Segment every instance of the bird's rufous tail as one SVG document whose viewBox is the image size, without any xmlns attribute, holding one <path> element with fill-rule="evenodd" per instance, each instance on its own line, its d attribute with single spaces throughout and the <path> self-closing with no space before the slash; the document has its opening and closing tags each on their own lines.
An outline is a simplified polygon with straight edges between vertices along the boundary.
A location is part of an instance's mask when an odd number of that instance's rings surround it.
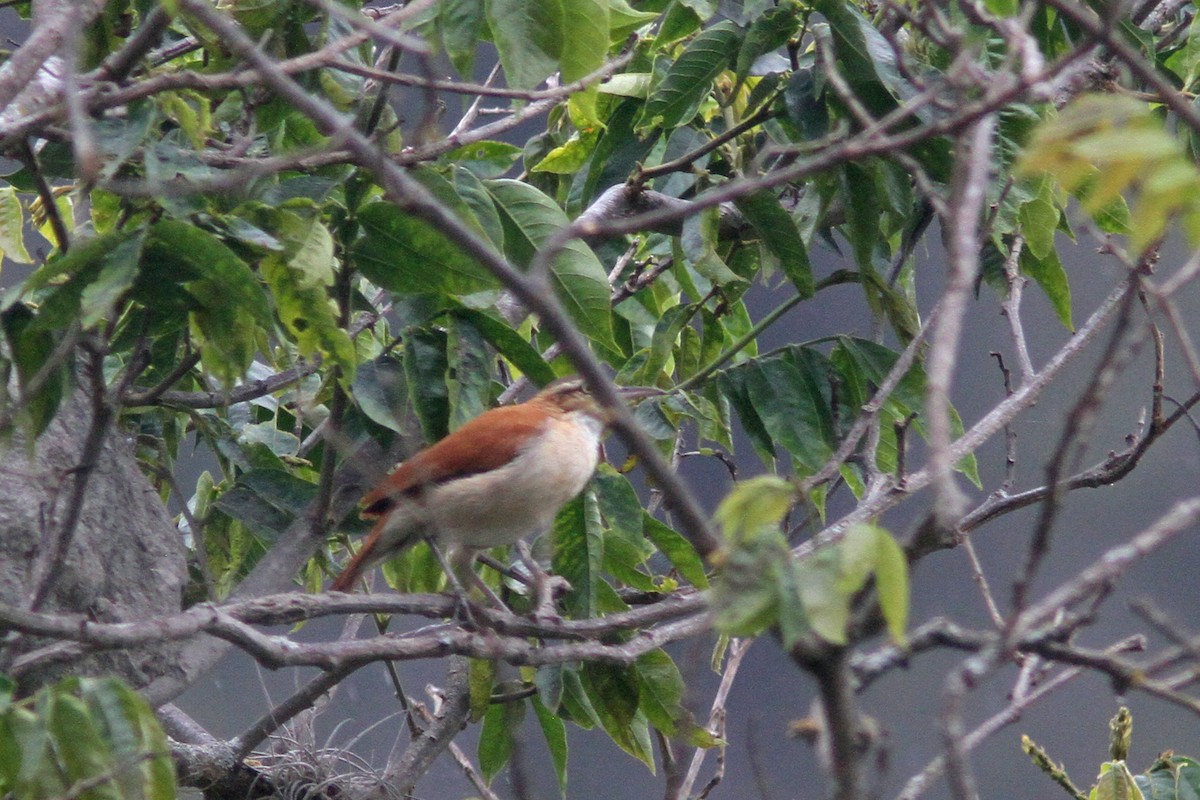
<svg viewBox="0 0 1200 800">
<path fill-rule="evenodd" d="M 363 573 L 375 560 L 375 548 L 378 541 L 377 531 L 373 531 L 371 535 L 364 541 L 363 545 L 347 564 L 329 587 L 329 591 L 345 592 L 352 593 L 355 585 Z"/>
</svg>

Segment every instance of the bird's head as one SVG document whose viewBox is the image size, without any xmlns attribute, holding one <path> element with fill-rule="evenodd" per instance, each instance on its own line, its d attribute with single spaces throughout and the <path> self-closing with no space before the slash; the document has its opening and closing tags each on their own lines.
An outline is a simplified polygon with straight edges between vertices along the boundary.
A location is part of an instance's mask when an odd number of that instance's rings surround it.
<svg viewBox="0 0 1200 800">
<path fill-rule="evenodd" d="M 544 387 L 533 400 L 542 402 L 567 412 L 582 412 L 605 422 L 609 421 L 610 414 L 599 404 L 580 376 L 568 376 L 554 381 Z M 652 387 L 618 387 L 618 394 L 627 402 L 647 397 L 663 394 L 663 391 Z"/>
</svg>

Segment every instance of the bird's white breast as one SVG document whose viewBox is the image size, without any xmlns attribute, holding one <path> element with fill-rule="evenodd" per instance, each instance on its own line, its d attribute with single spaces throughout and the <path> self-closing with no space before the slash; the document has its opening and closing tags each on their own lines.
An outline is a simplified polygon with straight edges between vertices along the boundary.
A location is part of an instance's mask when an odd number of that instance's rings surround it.
<svg viewBox="0 0 1200 800">
<path fill-rule="evenodd" d="M 583 489 L 597 466 L 599 445 L 603 425 L 592 416 L 579 412 L 569 412 L 562 417 L 548 418 L 540 435 L 533 436 L 511 461 L 497 469 L 455 480 L 432 488 L 425 502 L 429 524 L 440 541 L 476 548 L 485 548 L 513 543 L 524 536 L 542 532 L 550 527 L 557 512 Z"/>
</svg>

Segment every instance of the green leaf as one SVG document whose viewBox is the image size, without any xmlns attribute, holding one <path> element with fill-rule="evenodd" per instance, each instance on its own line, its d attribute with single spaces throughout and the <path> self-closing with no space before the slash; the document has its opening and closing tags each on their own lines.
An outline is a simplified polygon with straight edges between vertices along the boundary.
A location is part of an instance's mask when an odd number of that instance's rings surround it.
<svg viewBox="0 0 1200 800">
<path fill-rule="evenodd" d="M 745 388 L 747 401 L 752 404 L 755 416 L 775 443 L 783 446 L 793 458 L 799 472 L 810 474 L 820 469 L 828 460 L 836 443 L 836 433 L 833 428 L 833 413 L 829 399 L 831 392 L 828 375 L 830 366 L 824 356 L 810 348 L 789 348 L 771 355 L 749 361 L 725 371 L 736 375 Z M 741 417 L 743 408 L 740 404 L 735 404 Z"/>
<path fill-rule="evenodd" d="M 551 711 L 547 707 L 542 701 L 540 697 L 535 696 L 531 701 L 536 716 L 544 736 L 561 793 L 566 798 L 567 778 L 567 768 L 569 749 L 565 723 Z"/>
<path fill-rule="evenodd" d="M 720 567 L 712 588 L 711 600 L 714 626 L 721 633 L 731 636 L 754 636 L 780 622 L 781 598 L 786 604 L 793 632 L 803 624 L 803 608 L 797 617 L 793 617 L 797 602 L 794 597 L 785 597 L 786 592 L 794 588 L 794 582 L 789 575 L 792 571 L 792 559 L 786 541 L 778 526 L 761 528 L 753 538 L 743 538 L 730 544 L 712 560 Z"/>
<path fill-rule="evenodd" d="M 406 214 L 391 204 L 382 202 L 370 204 L 359 212 L 358 219 L 364 234 L 351 250 L 352 260 L 367 278 L 383 288 L 400 293 L 434 292 L 459 296 L 499 286 L 495 278 L 439 231 L 424 221 Z"/>
<path fill-rule="evenodd" d="M 449 313 L 453 316 L 469 321 L 500 354 L 535 384 L 543 386 L 553 381 L 557 376 L 538 351 L 517 332 L 503 322 L 483 312 L 467 309 L 457 309 Z"/>
<path fill-rule="evenodd" d="M 641 131 L 656 127 L 669 129 L 690 121 L 709 92 L 716 77 L 729 66 L 741 43 L 742 31 L 733 23 L 726 20 L 714 25 L 696 37 L 672 65 L 645 105 L 638 127 Z"/>
<path fill-rule="evenodd" d="M 848 528 L 838 546 L 840 561 L 836 585 L 839 591 L 846 595 L 852 595 L 860 590 L 874 571 L 878 562 L 879 543 L 879 529 L 870 523 L 858 523 Z"/>
<path fill-rule="evenodd" d="M 556 293 L 585 336 L 609 353 L 617 349 L 613 335 L 609 285 L 605 268 L 590 248 L 578 240 L 572 240 L 556 257 L 551 267 L 553 281 Z M 539 249 L 546 245 L 557 232 L 569 224 L 565 213 L 547 196 L 532 186 L 513 180 L 488 181 L 486 185 L 494 199 L 505 227 L 505 250 L 510 259 L 519 264 L 527 265 Z"/>
<path fill-rule="evenodd" d="M 734 487 L 718 506 L 714 517 L 721 526 L 727 541 L 735 544 L 754 540 L 764 528 L 776 528 L 795 500 L 795 487 L 783 478 L 772 475 L 762 475 L 737 482 Z"/>
<path fill-rule="evenodd" d="M 1054 201 L 1053 182 L 1045 178 L 1036 182 L 1036 192 L 1031 200 L 1020 207 L 1019 214 L 1021 230 L 1028 248 L 1037 259 L 1044 259 L 1054 248 L 1054 237 L 1059 225 L 1060 210 Z"/>
<path fill-rule="evenodd" d="M 498 251 L 502 251 L 504 247 L 504 232 L 501 220 L 493 199 L 476 173 L 456 165 L 453 172 L 451 188 L 480 230 L 487 236 Z"/>
<path fill-rule="evenodd" d="M 736 412 L 741 422 L 744 431 L 761 459 L 766 463 L 773 463 L 775 458 L 774 442 L 758 414 L 748 389 L 745 370 L 724 370 L 716 374 L 715 378 L 722 398 L 726 399 Z"/>
<path fill-rule="evenodd" d="M 1050 301 L 1060 322 L 1070 331 L 1074 330 L 1072 315 L 1072 302 L 1067 274 L 1059 259 L 1057 251 L 1053 249 L 1049 250 L 1044 257 L 1040 258 L 1029 249 L 1022 251 L 1019 261 L 1020 271 L 1034 279 Z"/>
<path fill-rule="evenodd" d="M 891 45 L 857 7 L 855 3 L 844 0 L 816 0 L 813 5 L 828 21 L 833 41 L 835 55 L 845 79 L 856 97 L 877 120 L 898 107 L 896 94 L 902 96 L 913 89 L 899 71 L 896 62 L 896 55 Z"/>
<path fill-rule="evenodd" d="M 831 354 L 831 360 L 837 367 L 843 387 L 859 387 L 855 404 L 866 403 L 868 384 L 881 385 L 898 357 L 894 351 L 871 341 L 850 337 L 839 337 L 837 345 Z M 919 365 L 914 365 L 901 380 L 884 405 L 884 425 L 885 441 L 889 434 L 892 438 L 891 460 L 885 463 L 881 459 L 880 468 L 894 470 L 894 435 L 887 432 L 893 420 L 899 421 L 924 409 L 925 374 Z M 955 467 L 977 486 L 981 486 L 975 457 L 971 455 L 963 458 Z M 951 410 L 951 427 L 953 435 L 960 436 L 963 431 L 961 419 L 956 411 Z M 915 426 L 921 433 L 924 429 L 923 416 L 918 415 Z M 883 458 L 882 445 L 878 457 Z"/>
<path fill-rule="evenodd" d="M 784 209 L 775 195 L 768 191 L 762 191 L 735 200 L 737 207 L 755 229 L 767 250 L 774 258 L 802 297 L 811 297 L 816 289 L 807 250 L 796 225 L 790 214 Z"/>
<path fill-rule="evenodd" d="M 228 385 L 244 374 L 258 350 L 258 331 L 271 328 L 271 315 L 261 285 L 247 264 L 213 235 L 191 225 L 173 220 L 163 220 L 153 225 L 145 248 L 144 265 L 154 260 L 157 270 L 179 269 L 188 278 L 182 285 L 196 305 L 189 318 L 194 334 L 199 338 L 204 365 Z M 178 272 L 172 279 L 179 281 L 182 276 Z"/>
<path fill-rule="evenodd" d="M 362 412 L 375 423 L 399 433 L 404 431 L 403 421 L 407 415 L 407 388 L 404 378 L 404 368 L 401 362 L 390 356 L 383 356 L 377 359 L 363 363 L 357 367 L 351 389 L 351 393 Z"/>
<path fill-rule="evenodd" d="M 846 634 L 850 613 L 850 595 L 839 588 L 840 566 L 840 554 L 830 547 L 819 551 L 796 566 L 795 572 L 798 589 L 808 621 L 814 631 L 825 640 L 834 644 L 847 644 Z"/>
<path fill-rule="evenodd" d="M 652 74 L 644 72 L 636 73 L 621 73 L 602 83 L 598 88 L 600 93 L 642 99 L 646 99 L 649 95 L 652 82 Z"/>
<path fill-rule="evenodd" d="M 632 667 L 594 662 L 585 662 L 581 670 L 582 684 L 601 725 L 619 747 L 643 762 L 653 771 L 654 759 L 647 732 L 646 718 L 639 713 L 640 691 L 636 673 Z"/>
<path fill-rule="evenodd" d="M 568 668 L 564 667 L 561 672 L 562 682 L 562 700 L 559 710 L 560 714 L 584 730 L 590 730 L 600 725 L 600 721 L 584 689 L 579 670 L 575 668 Z"/>
<path fill-rule="evenodd" d="M 784 91 L 785 108 L 790 122 L 796 126 L 799 135 L 805 139 L 812 140 L 818 139 L 828 134 L 830 124 L 829 111 L 824 98 L 825 76 L 815 65 L 814 60 L 810 58 L 808 64 L 795 71 L 789 79 Z"/>
<path fill-rule="evenodd" d="M 348 382 L 353 379 L 356 362 L 355 350 L 348 333 L 339 325 L 337 309 L 323 284 L 312 280 L 312 276 L 297 259 L 287 260 L 272 256 L 262 260 L 260 269 L 274 297 L 277 313 L 286 330 L 291 334 L 301 355 L 308 357 L 319 355 L 341 368 L 341 379 Z"/>
<path fill-rule="evenodd" d="M 22 419 L 34 438 L 41 434 L 53 419 L 69 385 L 70 375 L 69 359 L 60 364 L 36 392 L 31 394 L 33 380 L 47 364 L 56 346 L 58 338 L 55 334 L 36 325 L 36 317 L 25 304 L 17 303 L 0 314 L 0 326 L 8 342 L 11 355 L 17 369 L 18 383 L 21 389 Z"/>
<path fill-rule="evenodd" d="M 699 589 L 708 588 L 708 579 L 703 561 L 689 541 L 679 533 L 647 513 L 643 513 L 643 529 L 646 536 L 667 558 L 683 578 Z"/>
<path fill-rule="evenodd" d="M 493 779 L 512 757 L 514 746 L 514 740 L 524 716 L 524 701 L 518 702 L 495 703 L 489 706 L 484 717 L 478 745 L 478 754 L 480 769 L 486 781 L 490 783 Z"/>
<path fill-rule="evenodd" d="M 1193 759 L 1183 756 L 1172 755 L 1168 752 L 1157 759 L 1150 769 L 1143 775 L 1138 775 L 1133 778 L 1147 800 L 1194 800 L 1200 796 L 1200 763 Z"/>
<path fill-rule="evenodd" d="M 216 509 L 243 523 L 256 534 L 270 540 L 281 534 L 316 496 L 317 486 L 284 470 L 266 468 L 251 470 L 242 474 L 234 486 L 223 493 L 213 504 Z"/>
<path fill-rule="evenodd" d="M 800 8 L 799 4 L 789 2 L 782 5 L 771 7 L 753 21 L 747 31 L 736 58 L 736 69 L 739 85 L 750 75 L 750 69 L 756 59 L 781 47 L 797 32 L 800 24 L 799 14 Z"/>
<path fill-rule="evenodd" d="M 643 544 L 643 524 L 644 511 L 635 490 L 626 477 L 607 464 L 602 463 L 593 479 L 594 486 L 600 511 L 611 530 L 622 538 L 626 539 L 637 545 Z"/>
<path fill-rule="evenodd" d="M 563 31 L 569 31 L 569 36 L 564 36 L 564 44 L 561 55 L 561 78 L 564 85 L 583 78 L 602 66 L 608 49 L 610 32 L 609 7 L 608 0 L 566 0 L 563 4 Z M 573 124 L 580 130 L 585 130 L 601 124 L 596 108 L 597 88 L 595 83 L 581 91 L 571 94 L 568 100 L 568 110 Z"/>
<path fill-rule="evenodd" d="M 908 560 L 903 550 L 890 533 L 881 528 L 876 528 L 877 542 L 877 551 L 875 571 L 876 585 L 880 606 L 891 637 L 897 645 L 904 647 L 907 641 L 905 633 L 909 609 Z"/>
<path fill-rule="evenodd" d="M 608 0 L 610 32 L 610 41 L 618 42 L 624 39 L 638 29 L 659 18 L 659 14 L 651 11 L 639 11 L 635 9 L 625 0 Z"/>
<path fill-rule="evenodd" d="M 426 441 L 435 442 L 449 434 L 449 395 L 446 380 L 448 369 L 446 350 L 446 337 L 443 330 L 411 329 L 405 338 L 403 364 L 408 391 Z"/>
<path fill-rule="evenodd" d="M 559 68 L 559 60 L 565 44 L 565 24 L 562 0 L 485 0 L 484 4 L 486 16 L 508 85 L 520 89 L 532 89 Z"/>
<path fill-rule="evenodd" d="M 23 208 L 14 188 L 10 186 L 0 187 L 0 258 L 6 258 L 21 264 L 34 263 L 24 245 L 24 215 Z"/>
<path fill-rule="evenodd" d="M 497 665 L 494 660 L 473 658 L 469 660 L 469 720 L 474 723 L 483 719 L 489 709 L 493 687 L 496 681 Z"/>
<path fill-rule="evenodd" d="M 111 773 L 115 765 L 109 748 L 101 737 L 83 701 L 68 694 L 55 692 L 50 700 L 47 727 L 52 738 L 58 767 L 68 785 Z M 122 800 L 121 794 L 110 781 L 103 781 L 93 788 L 78 795 L 81 800 Z"/>
<path fill-rule="evenodd" d="M 534 166 L 531 172 L 541 172 L 567 175 L 576 173 L 585 165 L 592 156 L 599 136 L 599 129 L 592 129 L 574 137 L 564 144 L 557 147 L 552 150 Z"/>
<path fill-rule="evenodd" d="M 511 169 L 521 157 L 522 149 L 510 143 L 495 141 L 481 141 L 468 144 L 451 151 L 443 157 L 446 161 L 465 169 L 480 179 L 498 178 Z"/>
<path fill-rule="evenodd" d="M 667 736 L 675 736 L 680 721 L 687 717 L 687 712 L 682 703 L 686 689 L 683 677 L 672 659 L 665 651 L 659 649 L 646 652 L 638 658 L 634 666 L 638 684 L 639 708 L 645 715 L 650 724 Z"/>
<path fill-rule="evenodd" d="M 143 798 L 147 800 L 173 800 L 176 793 L 175 771 L 166 738 L 149 704 L 128 686 L 113 678 L 85 679 L 80 682 L 80 693 L 104 738 L 109 742 L 115 769 L 114 781 L 124 798 Z"/>
<path fill-rule="evenodd" d="M 450 430 L 456 430 L 468 421 L 480 415 L 490 407 L 492 359 L 483 337 L 470 321 L 460 317 L 451 316 L 447 320 L 447 385 L 450 410 Z"/>
<path fill-rule="evenodd" d="M 163 114 L 178 125 L 193 148 L 201 151 L 213 130 L 209 100 L 197 91 L 187 89 L 171 92 L 162 92 L 156 96 Z"/>
<path fill-rule="evenodd" d="M 485 5 L 483 0 L 446 0 L 438 5 L 438 25 L 443 45 L 451 61 L 460 74 L 469 77 L 479 42 L 479 38 L 485 18 Z"/>
<path fill-rule="evenodd" d="M 1102 764 L 1100 774 L 1089 796 L 1089 800 L 1145 800 L 1143 795 L 1124 761 L 1114 761 Z"/>
<path fill-rule="evenodd" d="M 678 241 L 678 247 L 686 258 L 686 263 L 702 277 L 715 286 L 730 286 L 744 283 L 744 279 L 729 268 L 718 252 L 719 210 L 715 208 L 708 208 L 685 219 L 681 236 Z"/>
<path fill-rule="evenodd" d="M 559 513 L 555 521 L 552 534 L 554 543 L 553 574 L 563 577 L 571 584 L 572 590 L 562 599 L 561 606 L 572 618 L 581 619 L 596 616 L 603 563 L 603 532 L 598 505 L 593 493 L 589 491 L 569 502 Z"/>
</svg>

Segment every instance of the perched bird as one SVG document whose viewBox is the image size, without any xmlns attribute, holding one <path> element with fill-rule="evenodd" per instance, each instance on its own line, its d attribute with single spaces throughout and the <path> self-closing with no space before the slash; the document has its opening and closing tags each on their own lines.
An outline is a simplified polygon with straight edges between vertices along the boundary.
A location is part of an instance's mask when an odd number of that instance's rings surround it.
<svg viewBox="0 0 1200 800">
<path fill-rule="evenodd" d="M 363 545 L 331 585 L 332 591 L 349 591 L 367 569 L 426 538 L 449 551 L 451 564 L 457 569 L 470 562 L 479 550 L 516 543 L 524 536 L 549 530 L 558 511 L 584 488 L 598 464 L 600 440 L 609 417 L 589 393 L 581 377 L 567 377 L 550 384 L 527 402 L 491 409 L 404 462 L 363 498 L 362 517 L 378 519 Z M 657 389 L 623 388 L 620 394 L 629 399 L 662 393 Z"/>
</svg>

